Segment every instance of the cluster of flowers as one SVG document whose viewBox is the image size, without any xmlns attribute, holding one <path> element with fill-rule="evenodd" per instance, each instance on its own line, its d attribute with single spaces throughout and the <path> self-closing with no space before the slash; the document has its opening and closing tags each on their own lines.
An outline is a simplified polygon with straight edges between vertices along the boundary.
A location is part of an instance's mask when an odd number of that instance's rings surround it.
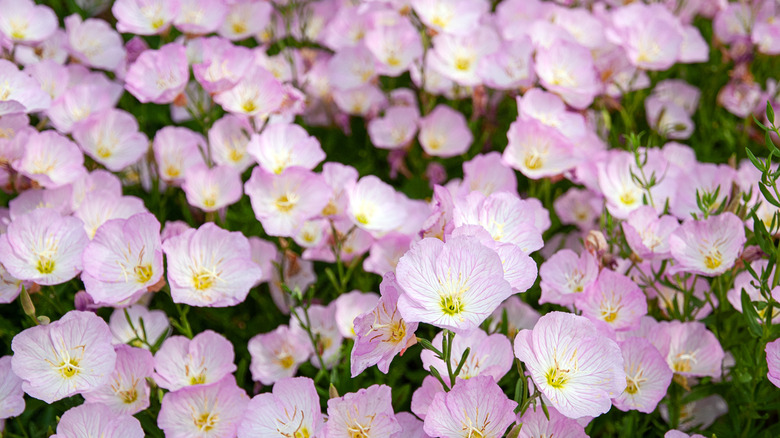
<svg viewBox="0 0 780 438">
<path fill-rule="evenodd" d="M 651 76 L 677 64 L 707 62 L 714 44 L 733 65 L 732 79 L 718 94 L 719 103 L 737 117 L 759 116 L 767 101 L 780 103 L 776 81 L 760 87 L 749 74 L 753 58 L 780 54 L 780 7 L 775 0 L 729 3 L 714 0 L 641 2 L 505 0 L 494 7 L 485 0 L 284 1 L 242 0 L 123 0 L 74 2 L 97 18 L 65 17 L 63 30 L 53 9 L 29 0 L 0 0 L 0 184 L 11 200 L 0 211 L 0 304 L 18 301 L 37 324 L 15 335 L 11 355 L 0 358 L 0 420 L 23 414 L 25 395 L 51 403 L 79 394 L 85 401 L 61 415 L 55 437 L 144 437 L 138 414 L 160 399 L 155 421 L 166 437 L 502 437 L 510 428 L 515 437 L 586 436 L 587 423 L 610 410 L 656 412 L 680 430 L 705 429 L 729 409 L 718 393 L 683 404 L 663 402 L 673 384 L 688 391 L 702 383 L 729 379 L 734 357 L 723 348 L 709 317 L 733 307 L 757 328 L 766 350 L 764 379 L 780 387 L 780 341 L 770 325 L 780 322 L 780 286 L 766 284 L 776 266 L 772 253 L 754 245 L 759 229 L 778 233 L 780 204 L 769 191 L 767 172 L 755 157 L 730 165 L 699 162 L 692 147 L 672 141 L 691 138 L 701 92 L 686 81 Z M 274 388 L 250 397 L 234 374 L 238 369 L 232 340 L 209 329 L 197 334 L 179 322 L 176 337 L 164 311 L 149 309 L 164 294 L 178 306 L 225 307 L 240 305 L 265 282 L 287 324 L 249 339 L 251 380 Z M 412 176 L 406 164 L 423 151 L 432 199 L 414 200 L 380 178 L 328 159 L 320 141 L 303 126 L 335 126 L 349 135 L 354 117 L 363 118 L 372 147 L 386 150 L 392 175 Z M 377 384 L 340 396 L 336 387 L 322 388 L 320 378 L 341 365 L 346 343 L 352 378 L 374 366 L 387 375 L 395 358 L 419 342 L 426 376 L 412 394 L 410 412 L 395 412 L 390 386 Z M 620 100 L 655 83 L 644 104 L 648 125 L 664 143 L 659 147 L 643 147 L 632 136 L 629 150 L 608 147 L 610 109 L 623 109 Z M 34 313 L 39 290 L 68 283 L 84 290 L 64 298 L 74 303 L 56 322 Z M 338 265 L 339 296 L 329 303 L 308 296 L 317 279 L 315 262 Z M 183 192 L 189 221 L 159 221 L 147 199 Z M 220 227 L 245 193 L 263 232 Z M 382 277 L 379 293 L 348 291 L 343 265 Z M 535 188 L 561 182 L 566 191 L 547 203 L 518 193 L 518 173 Z M 141 108 L 166 105 L 173 124 L 148 133 Z M 499 112 L 515 99 L 518 115 L 505 132 L 496 129 Z M 442 159 L 465 156 L 461 178 L 447 179 Z M 492 135 L 508 139 L 504 151 L 474 151 Z M 714 29 L 711 44 L 693 24 L 697 17 Z M 542 295 L 532 306 L 519 298 L 538 284 Z M 442 330 L 430 340 L 417 333 L 423 323 Z M 319 371 L 317 378 L 297 377 L 306 362 Z M 123 188 L 138 185 L 145 198 L 123 195 Z M 513 397 L 498 383 L 512 372 Z M 455 108 L 470 99 L 471 119 Z M 770 112 L 762 121 L 773 129 L 780 123 Z M 382 86 L 409 77 L 409 88 Z M 114 307 L 108 323 L 95 312 Z M 666 438 L 687 437 L 687 433 L 670 429 Z M 484 126 L 483 139 L 474 139 L 474 126 Z M 330 395 L 323 414 L 321 396 Z"/>
</svg>

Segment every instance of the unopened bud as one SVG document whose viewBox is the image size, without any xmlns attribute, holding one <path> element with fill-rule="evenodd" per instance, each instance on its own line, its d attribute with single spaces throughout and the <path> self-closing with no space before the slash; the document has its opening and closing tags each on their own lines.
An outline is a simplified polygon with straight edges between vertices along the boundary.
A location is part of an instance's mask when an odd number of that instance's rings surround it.
<svg viewBox="0 0 780 438">
<path fill-rule="evenodd" d="M 584 244 L 586 249 L 592 254 L 599 257 L 607 251 L 608 247 L 606 239 L 604 235 L 601 231 L 595 230 L 591 230 L 586 237 Z"/>
</svg>

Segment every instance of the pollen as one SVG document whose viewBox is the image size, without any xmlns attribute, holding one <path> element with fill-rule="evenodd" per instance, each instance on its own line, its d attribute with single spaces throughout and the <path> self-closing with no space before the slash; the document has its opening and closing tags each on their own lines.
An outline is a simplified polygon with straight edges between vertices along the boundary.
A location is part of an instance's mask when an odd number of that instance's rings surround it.
<svg viewBox="0 0 780 438">
<path fill-rule="evenodd" d="M 297 438 L 310 438 L 310 433 L 307 428 L 302 426 L 301 429 L 297 430 L 292 437 Z"/>
<path fill-rule="evenodd" d="M 141 265 L 134 267 L 134 271 L 136 278 L 139 283 L 146 283 L 152 278 L 153 274 L 153 269 L 151 265 L 147 264 L 142 266 Z"/>
<path fill-rule="evenodd" d="M 462 301 L 460 297 L 456 297 L 451 295 L 442 296 L 440 305 L 443 313 L 449 316 L 454 316 L 459 314 L 464 311 L 464 306 Z"/>
<path fill-rule="evenodd" d="M 231 28 L 234 34 L 242 34 L 246 32 L 247 30 L 247 26 L 245 22 L 243 21 L 235 21 L 231 24 Z"/>
<path fill-rule="evenodd" d="M 277 209 L 281 212 L 286 213 L 291 211 L 295 206 L 297 202 L 297 196 L 292 195 L 288 196 L 288 194 L 284 194 L 277 198 L 274 204 Z"/>
<path fill-rule="evenodd" d="M 161 28 L 164 24 L 164 20 L 162 18 L 158 17 L 159 18 L 155 18 L 151 23 L 151 27 L 156 30 Z"/>
<path fill-rule="evenodd" d="M 197 416 L 193 416 L 194 423 L 198 430 L 203 432 L 207 432 L 213 429 L 217 425 L 219 418 L 216 413 L 211 413 L 207 412 Z"/>
<path fill-rule="evenodd" d="M 60 373 L 64 378 L 69 379 L 79 374 L 80 370 L 78 366 L 78 360 L 74 359 L 69 359 L 69 360 L 62 362 L 58 368 Z"/>
<path fill-rule="evenodd" d="M 708 253 L 704 255 L 704 263 L 705 267 L 711 270 L 716 269 L 721 265 L 723 261 L 723 257 L 720 251 L 716 248 L 712 248 Z"/>
<path fill-rule="evenodd" d="M 456 69 L 460 71 L 468 71 L 471 67 L 472 64 L 471 59 L 464 57 L 457 57 L 454 64 Z"/>
<path fill-rule="evenodd" d="M 556 362 L 556 365 L 549 369 L 545 375 L 546 383 L 551 387 L 557 389 L 562 389 L 566 384 L 568 380 L 568 370 L 561 370 Z"/>
<path fill-rule="evenodd" d="M 55 261 L 48 257 L 40 257 L 37 262 L 36 269 L 39 273 L 44 274 L 51 274 L 55 269 Z"/>
<path fill-rule="evenodd" d="M 542 158 L 538 153 L 533 152 L 525 156 L 524 163 L 525 167 L 530 170 L 536 170 L 541 169 L 544 163 Z"/>
<path fill-rule="evenodd" d="M 636 202 L 636 198 L 633 192 L 629 191 L 625 191 L 620 195 L 619 199 L 622 204 L 627 205 L 632 205 Z"/>
<path fill-rule="evenodd" d="M 193 275 L 192 279 L 194 288 L 199 291 L 203 291 L 212 287 L 217 279 L 217 275 L 213 272 L 202 269 Z"/>
<path fill-rule="evenodd" d="M 122 401 L 126 404 L 131 404 L 135 402 L 138 398 L 138 393 L 135 387 L 122 391 L 119 391 L 117 394 Z"/>
<path fill-rule="evenodd" d="M 102 145 L 101 145 L 96 149 L 96 154 L 101 158 L 106 159 L 110 157 L 112 155 L 112 151 L 108 148 Z"/>
<path fill-rule="evenodd" d="M 294 365 L 294 361 L 293 357 L 289 354 L 285 352 L 277 358 L 277 361 L 281 367 L 285 369 L 289 369 Z"/>
<path fill-rule="evenodd" d="M 369 219 L 368 219 L 366 214 L 362 212 L 358 214 L 357 214 L 355 218 L 360 224 L 366 225 L 369 223 Z"/>
<path fill-rule="evenodd" d="M 638 388 L 636 384 L 632 379 L 628 378 L 625 380 L 627 381 L 627 385 L 625 391 L 630 394 L 634 394 L 638 392 Z"/>
<path fill-rule="evenodd" d="M 251 113 L 257 110 L 257 106 L 255 102 L 252 100 L 247 100 L 242 104 L 241 108 L 244 112 L 249 113 Z"/>
<path fill-rule="evenodd" d="M 196 375 L 190 377 L 190 385 L 197 385 L 206 383 L 206 377 L 205 372 L 201 372 L 200 374 Z"/>
<path fill-rule="evenodd" d="M 387 57 L 386 62 L 389 66 L 393 67 L 397 67 L 401 65 L 401 61 L 395 53 L 392 53 Z"/>
</svg>

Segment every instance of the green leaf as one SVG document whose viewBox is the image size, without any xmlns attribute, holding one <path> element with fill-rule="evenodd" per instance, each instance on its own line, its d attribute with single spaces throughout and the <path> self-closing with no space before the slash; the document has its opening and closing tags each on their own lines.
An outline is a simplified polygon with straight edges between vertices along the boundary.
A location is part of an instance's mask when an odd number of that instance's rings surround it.
<svg viewBox="0 0 780 438">
<path fill-rule="evenodd" d="M 762 194 L 767 201 L 768 202 L 774 206 L 779 207 L 780 207 L 780 203 L 768 189 L 765 184 L 761 183 L 759 183 L 759 188 Z"/>
<path fill-rule="evenodd" d="M 755 309 L 751 300 L 749 296 L 746 291 L 742 288 L 741 295 L 741 299 L 743 314 L 747 320 L 749 330 L 753 335 L 755 337 L 761 337 L 763 331 L 759 323 L 759 316 Z"/>
<path fill-rule="evenodd" d="M 763 172 L 766 170 L 764 166 L 761 162 L 753 153 L 750 149 L 746 148 L 745 150 L 746 154 L 753 165 L 759 170 Z"/>
<path fill-rule="evenodd" d="M 774 124 L 774 122 L 775 118 L 773 109 L 769 100 L 767 100 L 766 111 L 766 115 L 768 120 L 770 124 Z"/>
</svg>

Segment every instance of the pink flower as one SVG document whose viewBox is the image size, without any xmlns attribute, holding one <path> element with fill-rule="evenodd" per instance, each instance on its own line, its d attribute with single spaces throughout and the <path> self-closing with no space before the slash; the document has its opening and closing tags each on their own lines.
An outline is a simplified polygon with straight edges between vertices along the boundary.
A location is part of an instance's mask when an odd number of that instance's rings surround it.
<svg viewBox="0 0 780 438">
<path fill-rule="evenodd" d="M 457 0 L 453 1 L 443 0 L 411 0 L 411 6 L 424 24 L 438 32 L 462 35 L 467 35 L 473 31 L 478 25 L 482 16 L 488 12 L 488 5 L 482 1 L 474 0 Z"/>
<path fill-rule="evenodd" d="M 484 196 L 489 196 L 493 193 L 502 191 L 511 192 L 516 191 L 517 185 L 517 179 L 514 171 L 503 163 L 500 153 L 496 152 L 490 152 L 486 154 L 479 154 L 470 160 L 463 163 L 463 169 L 464 177 L 459 189 L 460 193 L 466 195 L 474 191 L 480 191 Z"/>
<path fill-rule="evenodd" d="M 393 106 L 386 110 L 383 117 L 370 120 L 368 124 L 368 132 L 372 142 L 375 147 L 383 149 L 398 149 L 402 148 L 412 140 L 417 131 L 417 126 L 419 118 L 419 112 L 416 108 L 404 106 Z"/>
<path fill-rule="evenodd" d="M 771 383 L 780 388 L 780 339 L 767 343 L 765 350 L 767 361 L 768 372 L 767 377 Z"/>
<path fill-rule="evenodd" d="M 363 264 L 363 269 L 367 272 L 375 273 L 382 276 L 387 273 L 395 271 L 398 261 L 408 250 L 413 240 L 411 236 L 395 233 L 389 233 L 371 244 L 369 256 L 364 259 Z"/>
<path fill-rule="evenodd" d="M 4 356 L 0 358 L 0 420 L 21 415 L 25 409 L 24 392 L 22 387 L 23 382 L 12 370 L 12 356 Z"/>
<path fill-rule="evenodd" d="M 552 46 L 545 50 L 538 51 L 536 55 L 535 70 L 543 86 L 550 91 L 560 95 L 565 102 L 575 108 L 580 109 L 588 107 L 601 90 L 601 85 L 598 79 L 590 51 L 581 45 L 564 41 L 558 41 Z"/>
<path fill-rule="evenodd" d="M 323 417 L 320 408 L 319 396 L 312 380 L 305 377 L 283 379 L 274 384 L 273 392 L 260 394 L 251 399 L 247 407 L 246 413 L 238 431 L 238 438 L 251 438 L 263 436 L 296 437 L 313 437 L 320 436 L 324 427 Z"/>
<path fill-rule="evenodd" d="M 426 418 L 428 411 L 433 400 L 437 394 L 445 392 L 443 387 L 437 379 L 431 375 L 429 375 L 424 378 L 421 386 L 414 391 L 411 402 L 411 409 L 413 413 L 423 420 Z"/>
<path fill-rule="evenodd" d="M 119 306 L 131 304 L 163 277 L 163 267 L 161 243 L 159 235 L 160 225 L 156 218 L 150 213 L 140 213 L 125 219 L 116 219 L 108 221 L 100 227 L 94 237 L 86 247 L 82 256 L 84 267 L 82 278 L 87 292 L 97 303 Z"/>
<path fill-rule="evenodd" d="M 669 235 L 675 231 L 679 226 L 677 219 L 668 215 L 658 217 L 653 207 L 643 206 L 631 212 L 628 216 L 628 220 L 622 223 L 622 228 L 627 241 L 632 250 L 640 257 L 644 259 L 661 259 L 670 257 L 669 242 Z"/>
<path fill-rule="evenodd" d="M 125 59 L 126 53 L 121 36 L 104 20 L 95 18 L 82 19 L 77 13 L 64 18 L 67 35 L 67 46 L 69 54 L 87 66 L 112 71 L 117 70 Z"/>
<path fill-rule="evenodd" d="M 555 212 L 562 224 L 573 225 L 578 226 L 581 230 L 586 231 L 593 229 L 596 221 L 601 216 L 602 200 L 598 194 L 586 189 L 578 189 L 573 187 L 553 201 L 553 205 Z M 623 225 L 624 229 L 627 225 Z"/>
<path fill-rule="evenodd" d="M 3 82 L 0 88 L 0 115 L 11 114 L 21 112 L 29 113 L 44 110 L 49 108 L 51 104 L 51 98 L 45 91 L 41 89 L 41 84 L 27 73 L 20 72 L 15 64 L 4 59 L 0 59 L 0 77 L 3 77 Z M 4 1 L 9 4 L 9 0 Z"/>
<path fill-rule="evenodd" d="M 154 365 L 156 372 L 153 379 L 159 386 L 170 391 L 177 391 L 186 387 L 200 385 L 209 385 L 222 380 L 236 370 L 234 362 L 234 351 L 231 342 L 221 335 L 209 330 L 200 333 L 190 340 L 183 336 L 173 336 L 165 340 L 160 348 L 154 356 Z"/>
<path fill-rule="evenodd" d="M 347 89 L 335 89 L 332 94 L 332 98 L 340 110 L 347 114 L 364 117 L 376 115 L 382 107 L 386 106 L 387 100 L 383 92 L 375 85 L 363 85 L 365 86 Z"/>
<path fill-rule="evenodd" d="M 183 182 L 189 169 L 198 164 L 205 164 L 202 151 L 206 146 L 206 142 L 203 136 L 183 127 L 167 126 L 156 132 L 154 137 L 153 148 L 156 162 L 158 167 L 159 173 L 164 180 L 175 183 Z"/>
<path fill-rule="evenodd" d="M 104 405 L 108 407 L 117 415 L 132 415 L 144 410 L 150 406 L 150 387 L 146 379 L 152 377 L 154 370 L 154 361 L 151 353 L 146 350 L 125 345 L 118 345 L 114 347 L 117 356 L 116 366 L 107 383 L 97 389 L 83 394 L 86 403 Z"/>
<path fill-rule="evenodd" d="M 201 385 L 166 393 L 163 398 L 161 408 L 156 422 L 167 438 L 232 438 L 236 436 L 239 424 L 244 416 L 249 399 L 243 389 L 239 388 L 233 376 L 229 375 L 213 385 Z"/>
<path fill-rule="evenodd" d="M 336 307 L 335 316 L 338 328 L 343 337 L 355 340 L 356 336 L 355 326 L 353 324 L 355 319 L 360 316 L 375 309 L 380 298 L 376 293 L 369 292 L 365 293 L 356 290 L 351 292 L 340 295 L 334 302 Z"/>
<path fill-rule="evenodd" d="M 631 175 L 640 173 L 637 167 L 634 155 L 628 152 L 611 152 L 604 161 L 597 163 L 598 171 L 597 175 L 599 188 L 607 201 L 607 208 L 612 215 L 621 219 L 627 218 L 630 212 L 644 205 L 644 199 L 649 200 L 647 193 L 634 179 Z M 674 205 L 671 197 L 682 191 L 677 189 L 676 181 L 671 178 L 671 166 L 658 149 L 644 150 L 647 155 L 647 162 L 642 169 L 646 178 L 650 178 L 655 173 L 657 184 L 650 188 L 655 210 L 660 213 L 668 199 L 670 204 Z"/>
<path fill-rule="evenodd" d="M 46 112 L 53 126 L 60 132 L 64 134 L 70 133 L 76 124 L 86 119 L 92 114 L 108 110 L 116 105 L 122 92 L 121 86 L 112 82 L 97 82 L 92 80 L 70 87 L 55 100 Z M 72 82 L 77 79 L 71 77 Z"/>
<path fill-rule="evenodd" d="M 353 224 L 367 231 L 382 234 L 400 228 L 407 216 L 404 195 L 396 192 L 394 188 L 373 175 L 362 177 L 358 182 L 347 188 L 349 203 L 346 213 Z"/>
<path fill-rule="evenodd" d="M 146 213 L 147 211 L 141 199 L 131 196 L 121 196 L 109 191 L 101 190 L 90 194 L 78 207 L 74 213 L 73 216 L 81 220 L 88 237 L 92 239 L 95 235 L 98 229 L 106 222 L 112 219 L 126 219 L 138 213 Z"/>
<path fill-rule="evenodd" d="M 250 137 L 253 131 L 247 120 L 239 116 L 228 114 L 216 121 L 212 126 L 208 133 L 208 141 L 214 162 L 219 165 L 229 165 L 235 167 L 241 174 L 254 163 L 247 149 L 250 141 Z"/>
<path fill-rule="evenodd" d="M 253 35 L 256 35 L 269 25 L 274 8 L 269 2 L 249 0 L 236 1 L 228 2 L 228 12 L 221 24 L 218 30 L 219 35 L 233 41 L 243 40 Z"/>
<path fill-rule="evenodd" d="M 502 41 L 501 46 L 498 50 L 482 58 L 478 67 L 478 74 L 488 87 L 509 90 L 532 85 L 535 78 L 533 63 L 533 46 L 528 38 L 524 37 L 518 40 Z"/>
<path fill-rule="evenodd" d="M 408 69 L 413 62 L 419 60 L 423 54 L 423 48 L 419 33 L 407 18 L 402 18 L 392 25 L 384 26 L 378 26 L 368 31 L 364 39 L 365 44 L 368 49 L 381 64 L 377 66 L 377 70 L 383 75 L 392 76 L 398 76 Z"/>
<path fill-rule="evenodd" d="M 676 373 L 686 377 L 699 377 L 704 376 L 719 377 L 724 356 L 724 351 L 714 334 L 708 330 L 704 324 L 699 322 L 689 322 L 671 321 L 660 323 L 652 330 L 648 337 L 665 358 L 668 365 Z"/>
<path fill-rule="evenodd" d="M 0 236 L 0 262 L 11 275 L 21 280 L 30 280 L 42 285 L 51 285 L 63 283 L 75 277 L 82 269 L 81 255 L 88 242 L 82 223 L 78 218 L 64 217 L 52 209 L 40 208 L 19 217 L 10 223 L 6 233 Z"/>
<path fill-rule="evenodd" d="M 409 252 L 400 259 L 396 271 L 399 283 L 406 292 L 399 298 L 398 309 L 406 322 L 425 322 L 443 328 L 465 333 L 481 324 L 495 309 L 499 304 L 513 293 L 510 285 L 506 282 L 500 258 L 496 252 L 482 245 L 473 236 L 448 239 L 446 243 L 434 238 L 426 238 L 413 245 Z"/>
<path fill-rule="evenodd" d="M 669 68 L 677 61 L 684 38 L 683 28 L 678 18 L 662 5 L 658 4 L 647 5 L 638 3 L 621 7 L 615 10 L 612 15 L 612 28 L 608 29 L 607 34 L 611 41 L 622 46 L 631 61 L 635 66 L 648 70 L 665 70 Z"/>
<path fill-rule="evenodd" d="M 424 429 L 428 435 L 446 438 L 470 438 L 475 436 L 492 437 L 503 436 L 508 426 L 515 422 L 516 418 L 514 411 L 518 404 L 508 398 L 492 377 L 488 376 L 480 376 L 465 380 L 459 380 L 449 393 L 437 393 L 433 400 L 425 418 Z"/>
<path fill-rule="evenodd" d="M 149 103 L 166 104 L 171 103 L 185 90 L 189 77 L 189 69 L 185 46 L 177 43 L 171 43 L 163 46 L 158 50 L 145 50 L 129 68 L 125 80 L 125 88 L 142 103 Z"/>
<path fill-rule="evenodd" d="M 716 419 L 729 411 L 729 404 L 719 395 L 715 394 L 703 398 L 680 405 L 678 414 L 680 419 L 679 428 L 685 430 L 689 430 L 695 428 L 703 430 L 707 429 L 714 423 Z M 669 410 L 667 404 L 661 403 L 659 407 L 661 418 L 668 423 L 670 422 Z M 703 437 L 698 434 L 693 434 L 691 438 Z"/>
<path fill-rule="evenodd" d="M 227 2 L 206 0 L 180 0 L 180 8 L 178 14 L 174 19 L 173 25 L 185 34 L 207 34 L 216 31 L 222 24 L 228 12 L 228 7 Z"/>
<path fill-rule="evenodd" d="M 107 324 L 92 312 L 69 311 L 59 320 L 46 325 L 35 326 L 25 330 L 15 336 L 12 343 L 13 356 L 12 367 L 15 374 L 23 380 L 22 387 L 27 394 L 50 404 L 66 397 L 96 389 L 106 383 L 114 369 L 116 360 L 116 354 L 111 343 L 111 334 Z"/>
<path fill-rule="evenodd" d="M 147 152 L 149 145 L 149 141 L 145 135 L 139 131 L 138 122 L 130 113 L 116 109 L 112 109 L 92 115 L 87 119 L 75 125 L 73 131 L 73 136 L 84 152 L 96 161 L 112 171 L 117 172 L 139 161 Z"/>
<path fill-rule="evenodd" d="M 419 121 L 420 130 L 418 136 L 419 141 L 425 152 L 429 155 L 443 157 L 451 157 L 465 153 L 473 141 L 473 135 L 470 130 L 463 114 L 453 109 L 448 105 L 440 104 L 429 114 Z"/>
<path fill-rule="evenodd" d="M 687 166 L 682 163 L 680 173 L 676 180 L 679 186 L 689 188 L 685 190 L 679 190 L 670 206 L 671 213 L 682 220 L 690 219 L 693 214 L 700 215 L 701 211 L 696 198 L 697 190 L 700 197 L 707 194 L 714 197 L 716 191 L 718 191 L 718 196 L 714 198 L 715 202 L 710 207 L 710 214 L 716 213 L 720 205 L 727 202 L 730 194 L 730 189 L 737 176 L 736 171 L 726 164 L 702 163 L 695 162 Z"/>
<path fill-rule="evenodd" d="M 248 69 L 252 66 L 255 56 L 251 49 L 241 46 L 235 46 L 225 39 L 217 37 L 211 37 L 198 40 L 202 46 L 201 61 L 193 64 L 193 72 L 196 80 L 210 93 L 217 93 L 229 90 L 239 82 Z"/>
<path fill-rule="evenodd" d="M 741 294 L 744 289 L 751 301 L 761 301 L 766 302 L 766 299 L 759 289 L 754 286 L 757 282 L 749 271 L 745 270 L 736 275 L 734 279 L 734 287 L 727 292 L 727 299 L 735 309 L 741 313 L 744 313 L 741 300 Z M 759 277 L 763 276 L 767 269 L 768 265 L 768 260 L 764 259 L 760 259 L 750 263 L 751 269 L 757 273 Z M 772 319 L 773 323 L 780 322 L 780 309 L 773 307 L 772 314 Z M 775 300 L 780 299 L 780 288 L 776 287 L 771 290 L 771 295 Z M 758 310 L 759 322 L 763 322 L 766 315 L 766 309 Z"/>
<path fill-rule="evenodd" d="M 308 360 L 313 353 L 311 342 L 304 332 L 290 330 L 287 325 L 280 325 L 273 331 L 256 335 L 249 340 L 248 349 L 251 356 L 250 370 L 254 381 L 258 381 L 265 385 L 271 385 L 282 379 L 295 376 L 299 366 Z"/>
<path fill-rule="evenodd" d="M 594 283 L 585 290 L 584 294 L 579 294 L 575 300 L 576 307 L 582 310 L 582 315 L 594 321 L 601 321 L 606 322 L 608 326 L 615 330 L 629 330 L 639 325 L 640 318 L 647 314 L 647 303 L 645 295 L 631 279 L 625 276 L 607 269 L 603 269 Z"/>
<path fill-rule="evenodd" d="M 518 423 L 523 423 L 518 438 L 556 437 L 579 438 L 586 438 L 589 436 L 584 432 L 584 427 L 576 421 L 561 414 L 553 406 L 547 406 L 547 411 L 549 414 L 549 420 L 540 406 L 534 406 L 528 408 L 522 417 L 518 417 Z"/>
<path fill-rule="evenodd" d="M 627 381 L 627 385 L 623 393 L 613 399 L 613 404 L 622 411 L 635 410 L 649 414 L 655 411 L 658 404 L 665 395 L 672 379 L 673 373 L 667 364 L 664 358 L 650 342 L 643 338 L 633 337 L 620 343 Z"/>
<path fill-rule="evenodd" d="M 526 365 L 536 386 L 556 409 L 569 418 L 577 418 L 585 416 L 597 416 L 608 411 L 611 406 L 611 398 L 618 396 L 626 387 L 626 375 L 623 369 L 623 358 L 616 342 L 602 335 L 591 321 L 581 316 L 559 312 L 551 312 L 541 317 L 533 330 L 521 330 L 515 339 L 514 350 L 516 356 Z"/>
<path fill-rule="evenodd" d="M 145 434 L 139 421 L 130 415 L 124 414 L 117 415 L 110 407 L 102 404 L 84 404 L 70 409 L 63 414 L 57 426 L 57 433 L 51 438 L 81 438 L 89 436 L 98 436 L 102 438 L 143 438 Z"/>
<path fill-rule="evenodd" d="M 331 85 L 339 89 L 354 89 L 369 84 L 377 74 L 378 61 L 374 56 L 363 44 L 351 47 L 345 47 L 338 50 L 328 62 L 328 74 Z"/>
<path fill-rule="evenodd" d="M 543 124 L 535 119 L 526 120 L 520 118 L 511 124 L 507 134 L 508 144 L 503 154 L 503 161 L 527 177 L 533 179 L 555 176 L 574 168 L 580 161 L 571 146 L 571 142 L 567 139 L 556 129 Z"/>
<path fill-rule="evenodd" d="M 467 334 L 455 336 L 452 343 L 451 358 L 451 365 L 453 370 L 462 367 L 457 379 L 467 380 L 480 376 L 491 376 L 494 381 L 498 381 L 510 371 L 514 358 L 511 343 L 507 337 L 499 333 L 489 335 L 480 329 L 475 329 Z M 423 350 L 420 355 L 425 369 L 435 368 L 440 372 L 446 384 L 451 385 L 447 370 L 447 365 L 430 350 Z M 441 350 L 444 337 L 443 332 L 439 332 L 431 341 L 434 346 Z M 470 348 L 470 352 L 465 362 L 461 365 L 460 361 L 466 348 Z"/>
<path fill-rule="evenodd" d="M 85 172 L 83 155 L 76 144 L 54 131 L 46 131 L 39 133 L 33 133 L 29 138 L 25 146 L 24 152 L 21 158 L 13 162 L 13 167 L 22 174 L 37 182 L 45 188 L 55 188 L 72 183 L 81 177 Z"/>
<path fill-rule="evenodd" d="M 280 174 L 289 167 L 296 166 L 312 170 L 322 161 L 326 158 L 318 140 L 313 136 L 309 135 L 305 129 L 299 125 L 295 124 L 278 123 L 267 126 L 260 135 L 253 135 L 247 147 L 247 151 L 266 171 Z"/>
<path fill-rule="evenodd" d="M 301 167 L 290 167 L 278 175 L 268 172 L 261 167 L 257 167 L 252 170 L 252 175 L 245 185 L 245 192 L 249 196 L 254 213 L 263 226 L 264 231 L 269 235 L 276 236 L 293 236 L 306 220 L 313 218 L 321 213 L 328 203 L 330 196 L 331 190 L 320 175 Z"/>
<path fill-rule="evenodd" d="M 182 188 L 186 195 L 188 204 L 207 212 L 215 211 L 226 207 L 239 201 L 242 195 L 242 185 L 241 176 L 234 167 L 223 165 L 209 168 L 204 164 L 197 164 L 189 168 Z"/>
<path fill-rule="evenodd" d="M 0 33 L 13 42 L 37 43 L 47 39 L 55 32 L 58 26 L 58 22 L 56 14 L 49 6 L 37 5 L 31 0 L 1 0 L 0 9 L 4 12 L 0 18 Z"/>
<path fill-rule="evenodd" d="M 249 241 L 239 232 L 230 232 L 222 229 L 211 223 L 207 223 L 196 229 L 190 229 L 175 237 L 170 238 L 163 243 L 163 250 L 167 256 L 168 280 L 174 302 L 197 306 L 219 307 L 232 306 L 244 301 L 249 291 L 262 276 L 261 268 L 252 261 Z"/>
<path fill-rule="evenodd" d="M 743 222 L 731 212 L 726 212 L 700 221 L 688 220 L 669 236 L 669 243 L 672 256 L 676 263 L 675 267 L 676 271 L 691 272 L 706 276 L 716 276 L 733 267 L 744 246 L 746 239 Z"/>
<path fill-rule="evenodd" d="M 353 377 L 363 372 L 367 368 L 376 364 L 381 372 L 387 373 L 391 362 L 394 357 L 416 342 L 415 333 L 418 323 L 407 323 L 400 315 L 397 308 L 398 299 L 402 292 L 396 281 L 393 272 L 386 273 L 380 286 L 381 297 L 375 307 L 370 311 L 362 314 L 354 319 L 355 342 L 351 354 L 351 372 Z"/>
<path fill-rule="evenodd" d="M 573 250 L 563 249 L 556 253 L 542 264 L 539 270 L 542 294 L 539 300 L 540 304 L 548 302 L 565 306 L 569 306 L 573 304 L 577 297 L 595 282 L 599 272 L 599 267 L 593 255 L 585 251 L 579 257 Z"/>
<path fill-rule="evenodd" d="M 340 354 L 343 338 L 339 330 L 336 320 L 336 305 L 334 301 L 327 305 L 313 305 L 308 308 L 309 322 L 311 331 L 317 341 L 314 347 L 320 354 L 327 369 L 331 369 L 338 364 L 340 358 Z M 294 316 L 290 319 L 290 330 L 297 333 L 298 337 L 304 337 L 308 336 L 302 327 L 299 318 L 303 316 L 302 309 L 297 308 L 292 310 L 298 317 Z M 309 361 L 317 368 L 321 367 L 318 359 L 314 354 Z"/>
<path fill-rule="evenodd" d="M 506 327 L 509 338 L 513 338 L 520 329 L 533 329 L 541 315 L 533 307 L 521 300 L 519 296 L 513 295 L 503 302 L 494 312 L 491 316 L 488 332 L 490 333 L 499 332 L 504 323 L 504 315 L 506 312 Z"/>
<path fill-rule="evenodd" d="M 142 305 L 136 304 L 123 309 L 116 309 L 112 314 L 109 320 L 109 326 L 113 336 L 112 340 L 112 344 L 129 344 L 135 347 L 149 349 L 149 345 L 155 345 L 162 341 L 163 337 L 168 335 L 170 328 L 167 316 L 163 310 L 149 310 Z"/>
<path fill-rule="evenodd" d="M 227 111 L 236 114 L 241 114 L 251 116 L 266 116 L 280 108 L 284 99 L 284 91 L 280 82 L 270 72 L 259 66 L 254 66 L 247 71 L 241 80 L 237 82 L 235 86 L 214 96 L 214 101 Z"/>
<path fill-rule="evenodd" d="M 179 0 L 117 0 L 112 7 L 111 12 L 117 20 L 117 30 L 124 33 L 133 33 L 139 35 L 152 35 L 161 33 L 167 29 L 179 13 L 181 5 Z"/>
<path fill-rule="evenodd" d="M 390 437 L 401 431 L 401 427 L 396 420 L 392 405 L 391 388 L 385 385 L 373 385 L 353 393 L 349 393 L 339 398 L 332 398 L 328 400 L 328 420 L 325 427 L 325 436 L 329 438 L 349 438 L 362 435 L 371 438 Z"/>
</svg>

